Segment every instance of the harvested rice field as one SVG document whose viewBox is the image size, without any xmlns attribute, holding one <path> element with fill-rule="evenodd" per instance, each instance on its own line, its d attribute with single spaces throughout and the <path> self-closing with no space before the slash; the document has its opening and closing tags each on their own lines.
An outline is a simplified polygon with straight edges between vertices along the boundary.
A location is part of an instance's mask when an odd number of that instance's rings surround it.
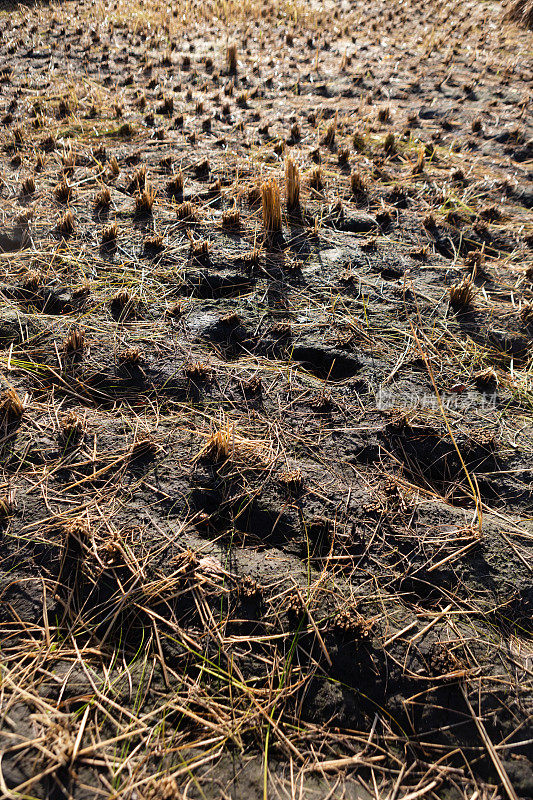
<svg viewBox="0 0 533 800">
<path fill-rule="evenodd" d="M 505 5 L 495 0 L 367 0 L 180 0 L 168 5 L 158 0 L 0 3 L 0 796 L 13 800 L 525 800 L 533 797 L 533 114 L 533 7 L 530 0 Z"/>
</svg>

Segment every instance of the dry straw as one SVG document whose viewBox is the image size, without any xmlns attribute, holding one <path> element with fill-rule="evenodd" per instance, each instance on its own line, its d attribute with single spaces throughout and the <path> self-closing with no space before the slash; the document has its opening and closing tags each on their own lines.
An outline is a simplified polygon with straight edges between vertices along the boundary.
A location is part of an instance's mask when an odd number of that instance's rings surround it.
<svg viewBox="0 0 533 800">
<path fill-rule="evenodd" d="M 286 181 L 287 209 L 290 211 L 297 209 L 300 203 L 300 173 L 299 169 L 290 156 L 286 159 L 286 167 L 285 171 Z"/>
<path fill-rule="evenodd" d="M 282 229 L 282 219 L 280 195 L 279 185 L 276 179 L 272 178 L 262 184 L 261 188 L 262 210 L 264 229 L 268 236 L 276 233 L 280 233 Z"/>
</svg>

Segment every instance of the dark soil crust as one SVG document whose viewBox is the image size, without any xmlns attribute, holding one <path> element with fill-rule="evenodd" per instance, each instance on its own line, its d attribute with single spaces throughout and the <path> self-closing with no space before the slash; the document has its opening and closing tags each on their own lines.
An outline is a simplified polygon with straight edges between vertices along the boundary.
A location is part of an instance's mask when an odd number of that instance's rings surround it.
<svg viewBox="0 0 533 800">
<path fill-rule="evenodd" d="M 0 795 L 12 798 L 376 798 L 533 797 L 532 741 L 533 285 L 531 34 L 505 22 L 496 2 L 291 4 L 149 4 L 101 6 L 86 2 L 13 8 L 0 4 L 0 210 L 0 497 Z M 283 230 L 266 236 L 258 186 L 273 176 L 282 188 Z M 290 156 L 302 171 L 300 206 L 285 212 L 285 162 Z M 155 189 L 153 208 L 142 207 L 141 192 Z M 235 71 L 227 57 L 237 44 Z"/>
</svg>

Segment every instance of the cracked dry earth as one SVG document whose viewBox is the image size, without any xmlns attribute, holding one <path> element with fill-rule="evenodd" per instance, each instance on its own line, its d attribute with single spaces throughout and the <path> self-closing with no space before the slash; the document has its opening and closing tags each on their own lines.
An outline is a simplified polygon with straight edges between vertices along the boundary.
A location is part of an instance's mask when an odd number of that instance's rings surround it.
<svg viewBox="0 0 533 800">
<path fill-rule="evenodd" d="M 500 2 L 242 2 L 83 2 L 0 7 L 0 794 L 8 798 L 233 798 L 484 799 L 533 797 L 532 735 L 533 283 L 531 32 L 505 20 Z"/>
</svg>

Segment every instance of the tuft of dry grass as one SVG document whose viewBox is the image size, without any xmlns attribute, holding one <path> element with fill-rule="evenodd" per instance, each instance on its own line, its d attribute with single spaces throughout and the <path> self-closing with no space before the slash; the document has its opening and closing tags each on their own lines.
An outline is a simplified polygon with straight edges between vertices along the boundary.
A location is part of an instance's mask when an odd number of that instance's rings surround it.
<svg viewBox="0 0 533 800">
<path fill-rule="evenodd" d="M 14 129 L 12 134 L 14 146 L 17 148 L 22 146 L 24 144 L 25 138 L 23 129 L 20 126 Z"/>
<path fill-rule="evenodd" d="M 352 172 L 350 176 L 350 191 L 353 196 L 363 196 L 367 195 L 368 191 L 368 185 L 366 180 L 363 175 L 359 172 Z"/>
<path fill-rule="evenodd" d="M 227 421 L 222 427 L 213 432 L 206 443 L 197 456 L 198 459 L 207 459 L 215 461 L 224 461 L 230 458 L 234 452 L 235 446 L 235 426 Z"/>
<path fill-rule="evenodd" d="M 190 201 L 186 201 L 178 206 L 176 210 L 176 219 L 183 221 L 195 221 L 195 214 L 193 206 Z"/>
<path fill-rule="evenodd" d="M 396 142 L 394 134 L 390 131 L 385 138 L 383 145 L 384 151 L 389 155 L 393 155 L 396 151 Z"/>
<path fill-rule="evenodd" d="M 108 187 L 104 186 L 98 192 L 95 197 L 94 204 L 96 209 L 100 209 L 109 208 L 111 201 L 111 193 Z"/>
<path fill-rule="evenodd" d="M 195 361 L 187 361 L 183 367 L 183 373 L 189 380 L 199 382 L 205 382 L 210 380 L 213 374 L 212 367 L 207 362 Z M 182 311 L 181 306 L 180 308 L 180 314 Z"/>
<path fill-rule="evenodd" d="M 357 152 L 361 152 L 365 150 L 366 146 L 366 139 L 364 135 L 359 132 L 355 132 L 352 137 L 352 141 L 353 149 Z"/>
<path fill-rule="evenodd" d="M 164 240 L 162 235 L 155 233 L 153 235 L 145 238 L 143 245 L 145 252 L 152 253 L 158 253 L 164 250 Z"/>
<path fill-rule="evenodd" d="M 163 98 L 163 100 L 158 110 L 161 115 L 171 116 L 174 111 L 174 100 L 172 96 L 168 95 Z"/>
<path fill-rule="evenodd" d="M 195 240 L 190 236 L 190 253 L 192 258 L 200 261 L 204 261 L 209 258 L 210 243 L 207 239 L 199 240 Z"/>
<path fill-rule="evenodd" d="M 472 306 L 475 295 L 475 288 L 470 276 L 465 276 L 462 280 L 449 287 L 449 294 L 450 304 L 457 309 L 466 309 Z"/>
<path fill-rule="evenodd" d="M 227 46 L 226 55 L 226 62 L 227 70 L 229 74 L 234 75 L 237 73 L 238 62 L 237 61 L 237 44 L 231 44 Z"/>
<path fill-rule="evenodd" d="M 113 296 L 110 303 L 111 311 L 118 317 L 120 321 L 125 321 L 135 316 L 138 310 L 139 305 L 137 299 L 126 289 L 119 289 Z"/>
<path fill-rule="evenodd" d="M 71 410 L 60 420 L 59 437 L 60 441 L 65 445 L 71 445 L 77 442 L 81 437 L 85 429 L 85 422 L 75 411 Z"/>
<path fill-rule="evenodd" d="M 228 419 L 222 419 L 221 423 L 212 430 L 208 437 L 206 442 L 197 455 L 195 461 L 206 460 L 218 463 L 231 462 L 242 467 L 262 467 L 270 460 L 268 443 L 261 439 L 251 439 L 240 433 L 235 424 Z"/>
<path fill-rule="evenodd" d="M 324 135 L 319 143 L 329 148 L 333 148 L 335 144 L 337 129 L 337 112 L 336 112 L 334 120 L 329 124 Z"/>
<path fill-rule="evenodd" d="M 32 176 L 28 176 L 22 181 L 21 186 L 21 195 L 26 196 L 34 194 L 36 189 L 35 180 Z"/>
<path fill-rule="evenodd" d="M 304 478 L 300 469 L 294 469 L 281 472 L 278 477 L 279 482 L 291 493 L 296 494 L 300 492 L 304 485 Z"/>
<path fill-rule="evenodd" d="M 0 414 L 9 421 L 21 418 L 24 412 L 24 405 L 22 401 L 14 388 L 8 388 L 0 394 Z"/>
<path fill-rule="evenodd" d="M 74 172 L 74 168 L 76 164 L 76 154 L 71 148 L 67 148 L 61 155 L 61 160 L 62 168 L 64 175 L 70 176 Z"/>
<path fill-rule="evenodd" d="M 41 273 L 36 270 L 30 270 L 25 276 L 23 280 L 22 285 L 24 289 L 31 292 L 35 292 L 39 289 L 43 282 L 43 278 Z"/>
<path fill-rule="evenodd" d="M 337 156 L 337 163 L 342 167 L 347 167 L 349 164 L 350 157 L 350 153 L 349 148 L 343 147 L 339 149 Z"/>
<path fill-rule="evenodd" d="M 54 190 L 54 194 L 57 200 L 62 203 L 68 203 L 72 198 L 73 192 L 72 188 L 64 177 L 61 182 L 56 186 Z"/>
<path fill-rule="evenodd" d="M 81 354 L 85 347 L 86 338 L 85 333 L 85 329 L 81 328 L 74 328 L 65 339 L 64 344 L 64 349 L 67 354 Z"/>
<path fill-rule="evenodd" d="M 112 177 L 117 177 L 120 173 L 120 166 L 116 156 L 112 156 L 109 162 L 109 169 Z"/>
<path fill-rule="evenodd" d="M 10 517 L 14 510 L 14 502 L 12 493 L 8 493 L 0 496 L 0 523 L 5 523 Z"/>
<path fill-rule="evenodd" d="M 147 173 L 146 167 L 147 166 L 143 165 L 138 168 L 130 179 L 128 183 L 127 192 L 134 195 L 140 193 L 145 189 L 146 185 Z"/>
<path fill-rule="evenodd" d="M 279 185 L 276 179 L 272 178 L 261 185 L 262 213 L 264 229 L 268 235 L 282 232 L 282 218 L 280 194 Z"/>
<path fill-rule="evenodd" d="M 418 149 L 417 160 L 413 167 L 412 172 L 413 175 L 419 175 L 423 174 L 424 170 L 425 162 L 425 151 L 423 147 Z"/>
<path fill-rule="evenodd" d="M 301 131 L 300 127 L 298 123 L 294 123 L 291 127 L 290 133 L 290 137 L 292 142 L 299 142 L 301 138 Z"/>
<path fill-rule="evenodd" d="M 101 242 L 102 246 L 107 247 L 115 247 L 117 243 L 118 233 L 118 226 L 116 222 L 114 222 L 104 228 L 101 235 Z"/>
<path fill-rule="evenodd" d="M 118 356 L 118 360 L 120 364 L 127 365 L 137 365 L 141 363 L 142 359 L 142 355 L 141 350 L 137 347 L 130 347 L 121 351 Z"/>
<path fill-rule="evenodd" d="M 152 459 L 158 453 L 160 448 L 154 440 L 149 436 L 143 436 L 134 441 L 130 448 L 129 455 L 130 461 L 136 461 Z"/>
<path fill-rule="evenodd" d="M 112 298 L 111 305 L 117 309 L 122 310 L 126 308 L 132 301 L 130 293 L 125 289 L 121 289 L 116 292 Z"/>
<path fill-rule="evenodd" d="M 287 210 L 293 211 L 299 208 L 300 202 L 300 185 L 301 181 L 300 176 L 300 172 L 298 167 L 290 156 L 286 160 L 285 168 L 286 188 Z"/>
<path fill-rule="evenodd" d="M 310 188 L 311 188 L 318 192 L 322 191 L 324 187 L 323 172 L 321 167 L 316 167 L 311 170 L 308 177 L 308 181 Z"/>
<path fill-rule="evenodd" d="M 59 219 L 57 226 L 57 230 L 59 234 L 65 237 L 69 236 L 74 232 L 75 226 L 74 216 L 71 210 L 69 210 Z"/>
<path fill-rule="evenodd" d="M 377 118 L 380 123 L 385 124 L 390 122 L 392 118 L 391 110 L 389 106 L 385 106 L 380 108 L 377 115 Z"/>
<path fill-rule="evenodd" d="M 125 122 L 121 124 L 117 131 L 117 135 L 122 138 L 127 139 L 131 138 L 135 133 L 135 129 L 133 125 L 129 122 Z"/>
<path fill-rule="evenodd" d="M 150 184 L 146 184 L 145 188 L 135 197 L 135 214 L 139 216 L 147 216 L 152 214 L 156 194 L 154 189 Z"/>
<path fill-rule="evenodd" d="M 166 185 L 166 190 L 169 196 L 177 198 L 182 196 L 183 192 L 184 182 L 184 178 L 183 173 L 180 169 L 178 172 L 173 175 L 168 181 Z"/>
<path fill-rule="evenodd" d="M 261 185 L 258 181 L 248 188 L 246 195 L 247 202 L 250 206 L 254 206 L 258 205 L 261 201 L 262 197 L 261 189 Z"/>
<path fill-rule="evenodd" d="M 228 230 L 239 230 L 241 227 L 241 217 L 239 208 L 235 205 L 234 207 L 225 211 L 222 216 L 222 227 Z"/>
<path fill-rule="evenodd" d="M 258 264 L 261 254 L 261 249 L 256 246 L 252 250 L 244 253 L 242 257 L 243 264 L 250 270 Z"/>
</svg>

